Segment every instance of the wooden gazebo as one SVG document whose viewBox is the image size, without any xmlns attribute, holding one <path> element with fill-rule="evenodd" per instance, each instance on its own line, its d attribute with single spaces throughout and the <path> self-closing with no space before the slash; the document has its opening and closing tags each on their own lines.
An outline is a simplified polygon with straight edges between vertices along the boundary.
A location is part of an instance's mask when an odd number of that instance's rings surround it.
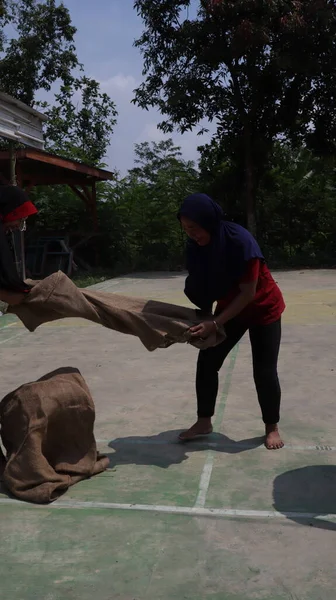
<svg viewBox="0 0 336 600">
<path fill-rule="evenodd" d="M 58 156 L 33 148 L 24 148 L 14 151 L 14 155 L 9 151 L 0 151 L 0 181 L 7 184 L 12 180 L 13 176 L 12 170 L 14 161 L 17 184 L 28 192 L 35 186 L 44 185 L 68 185 L 84 202 L 91 216 L 94 232 L 98 229 L 97 215 L 96 182 L 113 180 L 113 176 L 111 172 Z"/>
</svg>

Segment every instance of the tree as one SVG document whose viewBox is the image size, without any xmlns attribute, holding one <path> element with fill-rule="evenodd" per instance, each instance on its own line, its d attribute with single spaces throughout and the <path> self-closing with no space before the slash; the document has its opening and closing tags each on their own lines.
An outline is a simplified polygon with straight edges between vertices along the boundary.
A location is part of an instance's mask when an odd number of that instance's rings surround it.
<svg viewBox="0 0 336 600">
<path fill-rule="evenodd" d="M 74 194 L 68 186 L 42 186 L 34 189 L 31 193 L 33 200 L 39 211 L 37 220 L 35 224 L 35 230 L 44 232 L 51 231 L 57 232 L 66 231 L 90 231 L 92 227 L 90 216 L 83 201 L 79 197 Z"/>
<path fill-rule="evenodd" d="M 101 93 L 99 82 L 84 76 L 74 80 L 72 85 L 62 86 L 59 93 L 55 97 L 55 103 L 51 106 L 46 103 L 42 105 L 48 118 L 45 130 L 45 135 L 48 149 L 66 157 L 83 161 L 93 165 L 101 164 L 106 155 L 112 133 L 117 120 L 117 114 L 116 105 L 106 93 Z"/>
<path fill-rule="evenodd" d="M 164 141 L 150 143 L 146 142 L 135 145 L 135 162 L 137 166 L 131 170 L 119 189 L 119 197 L 116 201 L 121 222 L 125 224 L 129 251 L 133 268 L 163 268 L 171 268 L 181 264 L 183 237 L 181 229 L 176 216 L 180 205 L 185 196 L 197 190 L 198 184 L 198 174 L 192 161 L 182 160 L 180 147 L 174 145 L 172 138 Z"/>
<path fill-rule="evenodd" d="M 199 162 L 200 180 L 202 183 L 202 190 L 213 198 L 219 199 L 225 211 L 227 220 L 234 220 L 242 225 L 246 224 L 245 212 L 241 200 L 242 178 L 242 174 L 236 166 L 232 156 L 228 155 L 227 151 L 224 145 L 218 143 L 215 136 L 209 144 L 200 147 L 201 153 L 201 158 Z"/>
<path fill-rule="evenodd" d="M 10 94 L 29 105 L 35 105 L 44 108 L 49 120 L 46 126 L 46 144 L 49 149 L 74 159 L 85 160 L 91 164 L 99 164 L 105 156 L 116 121 L 117 112 L 114 102 L 105 94 L 101 92 L 98 82 L 85 76 L 78 77 L 73 73 L 76 67 L 82 69 L 78 62 L 74 42 L 75 27 L 71 23 L 70 13 L 63 3 L 59 3 L 54 0 L 14 0 L 4 0 L 0 7 L 0 49 L 3 53 L 0 63 L 0 89 Z M 54 82 L 60 82 L 60 90 L 56 95 L 54 104 L 35 102 L 36 94 L 41 90 L 49 91 Z M 16 32 L 15 38 L 7 39 L 5 33 L 11 30 L 3 29 L 10 22 Z"/>
<path fill-rule="evenodd" d="M 2 48 L 4 55 L 0 61 L 0 89 L 29 105 L 33 106 L 35 100 L 36 92 L 41 89 L 49 91 L 55 81 L 60 80 L 67 86 L 73 81 L 72 71 L 78 64 L 74 43 L 74 35 L 77 29 L 72 26 L 69 12 L 62 2 L 57 5 L 55 0 L 46 0 L 42 3 L 35 0 L 17 0 L 13 2 L 4 2 L 3 7 L 3 24 L 9 22 L 15 25 L 16 36 L 8 40 L 2 31 L 3 41 Z"/>
<path fill-rule="evenodd" d="M 5 41 L 5 37 L 3 29 L 8 22 L 8 12 L 7 1 L 5 0 L 0 0 L 0 52 L 4 51 L 3 50 L 4 45 Z"/>
<path fill-rule="evenodd" d="M 248 227 L 254 232 L 256 227 L 256 201 L 260 182 L 266 170 L 275 140 L 281 138 L 298 145 L 305 142 L 321 153 L 335 153 L 336 127 L 336 116 L 330 113 L 336 81 L 336 7 L 334 1 L 322 0 L 199 0 L 196 18 L 189 18 L 188 11 L 192 6 L 191 0 L 135 0 L 135 8 L 144 21 L 145 30 L 136 45 L 143 52 L 145 80 L 136 91 L 135 102 L 141 107 L 157 106 L 167 119 L 160 124 L 164 132 L 171 132 L 176 127 L 182 132 L 192 129 L 204 118 L 217 122 L 216 143 L 221 147 L 236 170 L 237 181 L 241 181 L 240 194 L 244 196 Z"/>
<path fill-rule="evenodd" d="M 274 264 L 287 265 L 334 266 L 336 262 L 336 173 L 333 160 L 329 161 L 324 158 L 314 156 L 307 148 L 292 150 L 289 145 L 276 143 L 270 161 L 270 168 L 261 181 L 258 208 L 259 238 L 269 259 Z"/>
</svg>

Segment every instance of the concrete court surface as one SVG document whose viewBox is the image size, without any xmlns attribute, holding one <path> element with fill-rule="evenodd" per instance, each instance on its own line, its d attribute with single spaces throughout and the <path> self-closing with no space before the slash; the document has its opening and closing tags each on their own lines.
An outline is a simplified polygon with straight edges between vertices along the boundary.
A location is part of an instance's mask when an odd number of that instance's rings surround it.
<svg viewBox="0 0 336 600">
<path fill-rule="evenodd" d="M 89 384 L 96 404 L 96 434 L 100 449 L 110 456 L 110 469 L 105 473 L 75 486 L 56 503 L 46 507 L 31 506 L 6 497 L 4 489 L 0 495 L 0 600 L 199 600 L 336 600 L 336 271 L 276 272 L 288 305 L 283 322 L 283 340 L 280 363 L 283 397 L 281 425 L 287 448 L 274 453 L 262 447 L 262 425 L 252 379 L 249 342 L 246 337 L 223 367 L 215 424 L 216 433 L 206 439 L 184 445 L 176 443 L 177 432 L 193 423 L 195 411 L 194 372 L 197 353 L 192 347 L 182 345 L 148 354 L 137 339 L 118 334 L 79 320 L 67 320 L 45 326 L 30 335 L 12 316 L 1 317 L 0 346 L 2 369 L 1 395 L 60 366 L 78 367 Z M 106 282 L 95 287 L 107 291 L 184 303 L 182 275 L 154 274 L 127 277 Z"/>
</svg>

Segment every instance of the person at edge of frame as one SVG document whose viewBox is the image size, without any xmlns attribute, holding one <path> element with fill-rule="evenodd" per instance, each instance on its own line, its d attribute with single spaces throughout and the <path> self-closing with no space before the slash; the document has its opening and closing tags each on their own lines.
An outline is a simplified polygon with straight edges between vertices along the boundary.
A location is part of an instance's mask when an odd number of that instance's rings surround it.
<svg viewBox="0 0 336 600">
<path fill-rule="evenodd" d="M 25 191 L 17 186 L 5 185 L 0 185 L 0 310 L 3 315 L 5 313 L 9 305 L 15 305 L 20 304 L 32 287 L 20 279 L 9 243 L 8 234 L 15 230 L 19 230 L 24 231 L 26 227 L 26 221 L 28 217 L 37 213 L 37 209 L 29 199 Z"/>
</svg>

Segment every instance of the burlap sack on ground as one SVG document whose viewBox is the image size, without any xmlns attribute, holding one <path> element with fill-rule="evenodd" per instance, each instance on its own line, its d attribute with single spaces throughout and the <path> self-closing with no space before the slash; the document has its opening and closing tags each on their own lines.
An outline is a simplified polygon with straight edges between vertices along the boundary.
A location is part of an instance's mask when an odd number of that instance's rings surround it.
<svg viewBox="0 0 336 600">
<path fill-rule="evenodd" d="M 17 315 L 29 331 L 33 331 L 41 324 L 68 317 L 77 317 L 86 319 L 122 333 L 137 336 L 148 350 L 152 351 L 158 348 L 165 348 L 175 343 L 189 343 L 198 348 L 203 349 L 216 345 L 225 339 L 224 329 L 214 333 L 205 340 L 192 338 L 188 329 L 204 320 L 204 316 L 200 315 L 199 311 L 189 308 L 156 301 L 133 298 L 112 293 L 96 292 L 86 289 L 80 290 L 63 272 L 60 271 L 35 284 L 27 297 L 19 306 L 12 307 L 7 311 Z"/>
<path fill-rule="evenodd" d="M 35 382 L 24 385 L 7 395 L 0 403 L 0 413 L 1 439 L 6 452 L 6 461 L 3 465 L 2 479 L 9 492 L 21 500 L 37 503 L 48 503 L 54 501 L 71 486 L 80 481 L 104 471 L 108 465 L 108 458 L 98 454 L 93 431 L 95 416 L 94 404 L 88 387 L 77 369 L 63 368 L 49 374 Z"/>
</svg>

